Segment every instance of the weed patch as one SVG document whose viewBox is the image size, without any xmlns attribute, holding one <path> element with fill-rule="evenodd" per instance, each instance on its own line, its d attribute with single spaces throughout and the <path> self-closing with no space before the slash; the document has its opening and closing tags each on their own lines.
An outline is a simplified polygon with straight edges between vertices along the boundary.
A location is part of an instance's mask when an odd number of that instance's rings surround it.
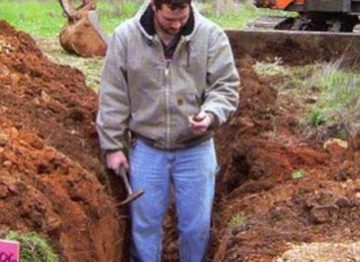
<svg viewBox="0 0 360 262">
<path fill-rule="evenodd" d="M 229 227 L 232 228 L 238 227 L 242 225 L 246 224 L 246 223 L 248 219 L 245 213 L 244 212 L 240 212 L 231 217 L 231 218 L 228 224 Z"/>
<path fill-rule="evenodd" d="M 282 76 L 282 81 L 276 82 L 274 87 L 279 91 L 279 96 L 288 97 L 295 103 L 297 102 L 302 108 L 300 117 L 300 125 L 306 137 L 324 140 L 330 137 L 335 137 L 345 139 L 349 135 L 353 135 L 357 133 L 360 127 L 360 76 L 356 70 L 351 70 L 342 68 L 342 60 L 340 59 L 332 62 L 302 66 L 292 67 L 284 66 L 279 59 L 272 63 L 263 63 L 257 62 L 254 66 L 255 71 L 260 75 L 267 76 Z"/>
<path fill-rule="evenodd" d="M 10 240 L 16 241 L 20 242 L 21 247 L 20 252 L 20 260 L 23 262 L 56 262 L 60 261 L 59 257 L 54 251 L 48 241 L 42 236 L 34 232 L 26 233 L 22 233 L 15 231 L 10 231 L 5 235 L 5 239 Z"/>
</svg>

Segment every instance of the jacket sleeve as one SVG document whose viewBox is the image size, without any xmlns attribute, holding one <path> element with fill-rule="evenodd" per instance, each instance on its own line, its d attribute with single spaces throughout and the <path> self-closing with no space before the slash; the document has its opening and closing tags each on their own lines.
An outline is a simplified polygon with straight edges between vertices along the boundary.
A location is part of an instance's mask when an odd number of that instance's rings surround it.
<svg viewBox="0 0 360 262">
<path fill-rule="evenodd" d="M 115 32 L 112 36 L 110 40 L 100 80 L 99 103 L 99 108 L 96 123 L 101 149 L 106 151 L 123 150 L 124 146 L 124 134 L 127 127 L 129 116 L 129 108 L 128 85 L 126 79 L 126 46 L 121 42 L 123 42 L 119 33 Z"/>
<path fill-rule="evenodd" d="M 239 98 L 238 91 L 239 93 L 240 78 L 235 65 L 233 56 L 229 41 L 224 31 L 217 31 L 215 36 L 209 43 L 207 78 L 207 83 L 208 87 L 205 93 L 205 100 L 202 106 L 202 110 L 213 115 L 214 117 L 214 123 L 212 124 L 212 128 L 216 127 L 224 123 L 228 118 L 236 109 L 238 105 Z"/>
</svg>

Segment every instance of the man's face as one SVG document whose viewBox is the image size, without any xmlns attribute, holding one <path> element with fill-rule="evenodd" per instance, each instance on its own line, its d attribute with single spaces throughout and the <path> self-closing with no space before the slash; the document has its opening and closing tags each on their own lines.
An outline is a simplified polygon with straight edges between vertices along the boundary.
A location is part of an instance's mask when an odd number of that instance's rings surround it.
<svg viewBox="0 0 360 262">
<path fill-rule="evenodd" d="M 164 3 L 160 9 L 156 9 L 154 5 L 155 16 L 154 14 L 154 16 L 155 22 L 160 30 L 165 34 L 173 36 L 180 32 L 181 30 L 188 20 L 190 15 L 190 6 L 187 4 L 185 8 L 172 10 L 166 5 Z"/>
</svg>

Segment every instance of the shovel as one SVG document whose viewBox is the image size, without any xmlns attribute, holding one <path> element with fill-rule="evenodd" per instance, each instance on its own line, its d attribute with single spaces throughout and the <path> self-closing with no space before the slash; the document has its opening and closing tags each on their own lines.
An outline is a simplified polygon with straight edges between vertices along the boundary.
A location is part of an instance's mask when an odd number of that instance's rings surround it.
<svg viewBox="0 0 360 262">
<path fill-rule="evenodd" d="M 126 199 L 119 204 L 121 206 L 127 204 L 132 201 L 133 201 L 143 195 L 144 191 L 145 190 L 140 189 L 135 192 L 134 193 L 131 187 L 128 179 L 127 174 L 124 168 L 120 168 L 116 171 L 116 175 L 120 176 L 122 179 L 125 185 L 127 193 L 127 195 Z"/>
</svg>

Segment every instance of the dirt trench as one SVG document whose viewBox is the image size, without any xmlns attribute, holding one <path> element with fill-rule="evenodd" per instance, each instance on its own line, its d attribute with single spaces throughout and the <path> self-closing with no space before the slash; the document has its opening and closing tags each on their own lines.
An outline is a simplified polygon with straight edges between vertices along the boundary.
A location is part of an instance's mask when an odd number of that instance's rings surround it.
<svg viewBox="0 0 360 262">
<path fill-rule="evenodd" d="M 360 199 L 359 136 L 352 138 L 349 142 L 350 146 L 346 149 L 335 143 L 324 149 L 324 141 L 307 140 L 301 135 L 300 128 L 298 103 L 279 99 L 278 92 L 272 87 L 272 83 L 279 83 L 279 77 L 259 77 L 252 68 L 256 60 L 242 53 L 235 53 L 236 61 L 242 81 L 242 87 L 240 91 L 240 105 L 234 117 L 216 133 L 217 153 L 221 167 L 217 182 L 216 198 L 213 217 L 212 238 L 209 257 L 211 261 L 221 262 L 226 261 L 232 262 L 309 261 L 325 262 L 334 261 L 360 261 L 360 248 L 357 243 L 360 237 L 359 223 L 360 219 Z M 166 220 L 167 237 L 165 248 L 165 261 L 178 261 L 176 250 L 177 244 L 173 212 Z M 291 251 L 293 245 L 307 244 L 303 250 L 295 255 L 282 256 L 287 250 Z M 296 64 L 302 64 L 310 58 L 304 55 L 304 61 L 298 59 Z M 331 248 L 323 249 L 321 243 L 333 244 Z"/>
<path fill-rule="evenodd" d="M 360 170 L 358 166 L 359 157 L 357 137 L 353 138 L 348 149 L 344 149 L 336 143 L 324 149 L 322 141 L 309 141 L 304 139 L 299 132 L 299 125 L 294 104 L 279 100 L 276 91 L 271 86 L 271 81 L 279 81 L 270 77 L 261 78 L 255 74 L 252 65 L 255 61 L 251 58 L 243 57 L 237 61 L 243 81 L 240 105 L 234 118 L 217 135 L 218 154 L 223 168 L 218 184 L 221 194 L 215 210 L 213 231 L 215 235 L 213 261 L 273 261 L 293 245 L 297 244 L 319 242 L 338 243 L 355 242 L 359 240 L 360 232 L 358 225 L 360 217 Z M 335 250 L 331 261 L 359 261 L 359 252 L 354 255 L 347 254 L 339 260 Z M 299 256 L 291 261 L 330 261 L 319 257 L 314 260 Z"/>
<path fill-rule="evenodd" d="M 119 188 L 118 181 L 108 181 L 101 167 L 94 121 L 97 108 L 96 95 L 86 87 L 83 74 L 76 69 L 52 63 L 42 54 L 31 37 L 15 30 L 5 22 L 0 21 L 0 208 L 5 211 L 0 213 L 0 233 L 7 230 L 38 231 L 48 236 L 65 261 L 125 261 L 127 252 L 126 217 L 116 206 L 117 201 L 110 191 Z M 242 88 L 240 92 L 240 105 L 234 117 L 216 135 L 218 157 L 222 168 L 218 177 L 210 251 L 210 261 L 273 261 L 293 244 L 320 242 L 350 242 L 359 240 L 360 200 L 360 168 L 358 168 L 360 140 L 354 137 L 347 150 L 335 145 L 324 149 L 320 141 L 306 141 L 298 131 L 298 121 L 294 105 L 278 99 L 277 91 L 271 87 L 271 82 L 277 80 L 269 77 L 263 78 L 256 75 L 252 67 L 254 62 L 252 58 L 236 54 L 239 71 L 242 78 Z M 177 242 L 173 209 L 165 220 L 164 261 L 178 261 Z M 120 190 L 114 195 L 121 196 Z"/>
</svg>

